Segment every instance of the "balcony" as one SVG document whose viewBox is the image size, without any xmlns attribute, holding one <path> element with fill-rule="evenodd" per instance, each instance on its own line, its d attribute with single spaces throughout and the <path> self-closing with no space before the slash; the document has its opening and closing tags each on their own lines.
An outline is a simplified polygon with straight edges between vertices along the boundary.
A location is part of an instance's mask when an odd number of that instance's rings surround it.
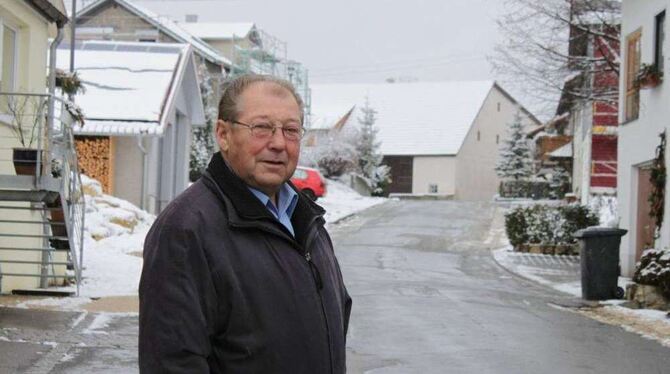
<svg viewBox="0 0 670 374">
<path fill-rule="evenodd" d="M 72 126 L 77 113 L 72 114 L 71 105 L 61 99 L 44 94 L 0 93 L 0 292 L 36 289 L 46 289 L 50 286 L 61 286 L 75 284 L 78 295 L 81 278 L 84 224 L 84 199 L 77 160 Z"/>
</svg>

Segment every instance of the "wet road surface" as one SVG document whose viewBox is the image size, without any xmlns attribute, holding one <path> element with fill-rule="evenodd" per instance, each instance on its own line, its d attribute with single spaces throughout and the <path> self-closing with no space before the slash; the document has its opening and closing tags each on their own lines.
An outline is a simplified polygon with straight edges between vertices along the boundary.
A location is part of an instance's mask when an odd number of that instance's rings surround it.
<svg viewBox="0 0 670 374">
<path fill-rule="evenodd" d="M 563 306 L 576 306 L 577 300 L 511 275 L 493 261 L 489 249 L 498 244 L 488 235 L 494 208 L 492 204 L 442 201 L 393 201 L 368 210 L 361 215 L 339 225 L 332 231 L 337 253 L 349 291 L 354 301 L 348 341 L 348 365 L 350 373 L 668 373 L 670 369 L 670 349 L 615 326 L 606 325 L 566 310 Z"/>
</svg>

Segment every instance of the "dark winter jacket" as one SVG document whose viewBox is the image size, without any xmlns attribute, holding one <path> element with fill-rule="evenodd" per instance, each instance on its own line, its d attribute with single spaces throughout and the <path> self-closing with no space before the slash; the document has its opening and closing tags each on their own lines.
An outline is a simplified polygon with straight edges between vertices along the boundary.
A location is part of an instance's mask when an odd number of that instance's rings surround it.
<svg viewBox="0 0 670 374">
<path fill-rule="evenodd" d="M 228 169 L 221 156 L 217 154 L 202 177 L 171 203 L 159 216 L 148 234 L 144 249 L 144 265 L 139 289 L 140 303 L 139 362 L 142 373 L 345 373 L 345 340 L 351 306 L 329 236 L 324 228 L 323 210 L 301 194 L 292 218 L 295 238 L 267 210 L 239 178 Z"/>
</svg>

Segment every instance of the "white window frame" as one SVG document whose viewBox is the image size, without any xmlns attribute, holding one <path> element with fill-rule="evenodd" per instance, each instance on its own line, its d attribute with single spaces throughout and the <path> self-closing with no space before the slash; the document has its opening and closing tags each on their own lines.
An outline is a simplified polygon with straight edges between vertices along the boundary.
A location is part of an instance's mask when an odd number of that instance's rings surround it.
<svg viewBox="0 0 670 374">
<path fill-rule="evenodd" d="M 18 74 L 19 46 L 19 28 L 13 25 L 2 18 L 0 18 L 0 83 L 2 80 L 2 76 L 4 72 L 2 63 L 3 57 L 2 53 L 4 49 L 4 28 L 6 27 L 13 31 L 15 36 L 14 41 L 14 59 L 12 68 L 12 77 L 11 88 L 7 91 L 12 92 L 16 90 Z"/>
</svg>

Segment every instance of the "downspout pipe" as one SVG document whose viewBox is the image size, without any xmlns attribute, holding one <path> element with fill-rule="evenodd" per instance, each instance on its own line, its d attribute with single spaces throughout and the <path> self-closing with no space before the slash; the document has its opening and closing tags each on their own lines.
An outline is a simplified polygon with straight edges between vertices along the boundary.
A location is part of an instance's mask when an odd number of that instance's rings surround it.
<svg viewBox="0 0 670 374">
<path fill-rule="evenodd" d="M 137 146 L 142 154 L 141 188 L 140 205 L 141 209 L 145 210 L 146 190 L 147 172 L 148 152 L 143 145 L 143 141 L 144 135 L 137 135 Z"/>
<path fill-rule="evenodd" d="M 51 151 L 52 141 L 52 131 L 54 123 L 55 103 L 55 82 L 56 78 L 55 74 L 56 68 L 56 50 L 64 36 L 64 24 L 58 22 L 57 27 L 57 36 L 51 44 L 49 50 L 49 67 L 48 94 L 49 92 L 47 107 L 48 112 L 47 119 L 47 123 L 45 131 L 46 139 L 46 144 L 43 146 L 47 153 Z M 43 250 L 41 260 L 42 264 L 41 267 L 40 288 L 48 288 L 48 272 L 49 252 Z M 45 237 L 43 245 L 47 247 L 49 246 L 48 239 Z M 38 175 L 40 175 L 41 166 L 38 163 Z M 43 230 L 47 230 L 48 225 L 44 225 Z"/>
<path fill-rule="evenodd" d="M 51 131 L 54 122 L 55 104 L 55 97 L 54 99 L 55 92 L 56 70 L 56 62 L 57 48 L 64 37 L 64 24 L 57 24 L 57 36 L 51 44 L 49 50 L 49 68 L 48 91 L 49 95 L 48 110 L 47 138 L 50 146 L 51 140 Z"/>
</svg>

